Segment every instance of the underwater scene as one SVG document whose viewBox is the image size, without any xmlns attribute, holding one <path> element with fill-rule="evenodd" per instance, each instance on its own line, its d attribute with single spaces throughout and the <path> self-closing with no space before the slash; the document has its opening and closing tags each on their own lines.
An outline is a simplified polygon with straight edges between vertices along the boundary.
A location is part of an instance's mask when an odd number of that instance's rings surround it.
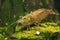
<svg viewBox="0 0 60 40">
<path fill-rule="evenodd" d="M 0 40 L 60 40 L 60 0 L 0 0 Z"/>
</svg>

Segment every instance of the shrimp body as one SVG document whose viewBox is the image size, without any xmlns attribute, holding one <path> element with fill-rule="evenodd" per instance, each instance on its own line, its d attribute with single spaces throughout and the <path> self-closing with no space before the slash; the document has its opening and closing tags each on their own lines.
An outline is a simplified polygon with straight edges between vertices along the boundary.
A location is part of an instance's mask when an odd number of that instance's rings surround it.
<svg viewBox="0 0 60 40">
<path fill-rule="evenodd" d="M 42 8 L 43 9 L 39 9 L 34 11 L 29 14 L 26 15 L 17 21 L 19 24 L 20 22 L 23 27 L 26 26 L 36 23 L 37 23 L 44 19 L 50 14 L 55 14 L 55 12 L 54 11 L 50 9 L 46 9 Z"/>
</svg>

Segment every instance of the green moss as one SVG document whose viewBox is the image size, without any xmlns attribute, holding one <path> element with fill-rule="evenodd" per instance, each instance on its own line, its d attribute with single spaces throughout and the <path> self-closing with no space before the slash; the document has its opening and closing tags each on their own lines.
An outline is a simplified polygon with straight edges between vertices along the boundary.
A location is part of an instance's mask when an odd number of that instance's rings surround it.
<svg viewBox="0 0 60 40">
<path fill-rule="evenodd" d="M 1 33 L 0 36 L 0 40 L 4 40 L 4 37 Z"/>
<path fill-rule="evenodd" d="M 60 32 L 59 29 L 60 31 L 59 27 L 60 28 L 57 24 L 58 23 L 51 23 L 47 22 L 45 23 L 41 23 L 41 26 L 35 26 L 30 28 L 30 30 L 24 30 L 23 32 L 19 31 L 19 28 L 17 28 L 19 32 L 14 33 L 13 36 L 14 37 L 16 37 L 18 39 L 23 39 L 21 38 L 25 39 L 23 38 L 30 39 L 32 40 L 33 39 L 43 38 L 41 39 L 47 38 L 49 40 L 50 39 L 50 35 L 53 33 L 58 32 Z M 40 35 L 37 36 L 36 33 L 36 31 L 40 31 Z"/>
</svg>

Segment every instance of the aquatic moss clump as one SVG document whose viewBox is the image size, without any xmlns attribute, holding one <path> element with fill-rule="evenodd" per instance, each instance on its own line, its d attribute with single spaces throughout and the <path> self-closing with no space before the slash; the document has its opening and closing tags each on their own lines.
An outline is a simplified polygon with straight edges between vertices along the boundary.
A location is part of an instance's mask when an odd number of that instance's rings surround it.
<svg viewBox="0 0 60 40">
<path fill-rule="evenodd" d="M 17 30 L 19 31 L 15 33 L 11 36 L 18 38 L 16 39 L 26 39 L 29 40 L 27 39 L 31 40 L 42 39 L 44 39 L 42 40 L 49 39 L 47 40 L 51 39 L 51 35 L 54 33 L 59 32 L 60 34 L 60 28 L 59 30 L 60 27 L 57 23 L 53 22 L 45 22 L 47 23 L 42 23 L 38 26 L 34 26 L 29 28 L 29 30 L 25 30 L 23 31 Z M 36 31 L 39 31 L 41 33 L 38 35 L 36 35 Z"/>
</svg>

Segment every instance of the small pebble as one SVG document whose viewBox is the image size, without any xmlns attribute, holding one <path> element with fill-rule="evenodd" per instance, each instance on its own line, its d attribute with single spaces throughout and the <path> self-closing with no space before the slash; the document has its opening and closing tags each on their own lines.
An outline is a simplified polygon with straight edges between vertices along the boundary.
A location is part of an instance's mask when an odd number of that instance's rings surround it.
<svg viewBox="0 0 60 40">
<path fill-rule="evenodd" d="M 38 31 L 36 31 L 36 35 L 39 35 L 41 33 Z"/>
</svg>

